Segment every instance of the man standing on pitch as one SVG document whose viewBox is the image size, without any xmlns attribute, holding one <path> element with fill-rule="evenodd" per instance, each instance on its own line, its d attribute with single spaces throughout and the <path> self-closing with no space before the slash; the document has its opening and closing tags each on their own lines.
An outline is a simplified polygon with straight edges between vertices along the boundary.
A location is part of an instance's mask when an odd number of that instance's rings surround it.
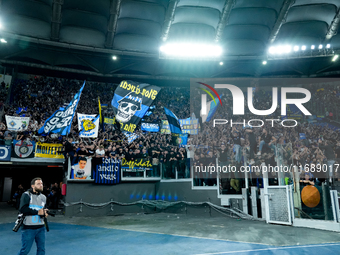
<svg viewBox="0 0 340 255">
<path fill-rule="evenodd" d="M 22 232 L 22 247 L 18 254 L 21 255 L 27 254 L 30 252 L 34 239 L 37 245 L 37 255 L 45 255 L 45 226 L 43 217 L 48 217 L 46 206 L 46 196 L 41 193 L 43 190 L 43 183 L 41 178 L 37 177 L 31 181 L 31 189 L 23 193 L 22 198 L 21 196 L 19 211 L 23 214 L 25 218 L 23 223 Z"/>
</svg>

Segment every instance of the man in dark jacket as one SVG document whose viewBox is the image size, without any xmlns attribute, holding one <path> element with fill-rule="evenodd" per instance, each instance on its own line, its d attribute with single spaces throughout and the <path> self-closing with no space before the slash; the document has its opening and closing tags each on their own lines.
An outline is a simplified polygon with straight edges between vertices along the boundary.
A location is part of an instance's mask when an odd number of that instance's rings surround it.
<svg viewBox="0 0 340 255">
<path fill-rule="evenodd" d="M 46 196 L 41 193 L 43 190 L 43 184 L 41 178 L 37 177 L 31 181 L 31 188 L 22 195 L 20 202 L 20 206 L 19 210 L 25 217 L 23 224 L 22 233 L 22 247 L 18 255 L 27 254 L 30 252 L 34 239 L 37 246 L 37 255 L 45 255 L 45 226 L 43 217 L 48 217 L 46 206 Z"/>
<path fill-rule="evenodd" d="M 327 164 L 329 175 L 329 182 L 332 182 L 333 174 L 333 166 L 335 162 L 335 154 L 333 148 L 328 142 L 329 141 L 325 141 L 323 142 L 320 138 L 319 140 L 319 148 L 322 150 L 324 150 L 324 154 L 327 159 Z"/>
</svg>

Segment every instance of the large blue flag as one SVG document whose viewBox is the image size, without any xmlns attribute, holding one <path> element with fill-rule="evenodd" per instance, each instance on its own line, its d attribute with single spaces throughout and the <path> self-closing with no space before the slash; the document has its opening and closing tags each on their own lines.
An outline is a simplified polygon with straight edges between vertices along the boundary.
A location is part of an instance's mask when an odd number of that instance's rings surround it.
<svg viewBox="0 0 340 255">
<path fill-rule="evenodd" d="M 171 133 L 181 134 L 182 133 L 179 121 L 175 114 L 171 111 L 168 109 L 164 107 L 165 113 L 167 117 L 169 125 L 169 126 Z"/>
<path fill-rule="evenodd" d="M 38 133 L 40 134 L 45 133 L 45 134 L 52 133 L 56 133 L 62 135 L 67 135 L 70 131 L 71 126 L 72 122 L 78 103 L 80 99 L 81 93 L 85 85 L 85 80 L 83 85 L 79 91 L 74 97 L 67 107 L 60 107 L 50 118 L 45 121 L 44 126 L 39 129 Z"/>
</svg>

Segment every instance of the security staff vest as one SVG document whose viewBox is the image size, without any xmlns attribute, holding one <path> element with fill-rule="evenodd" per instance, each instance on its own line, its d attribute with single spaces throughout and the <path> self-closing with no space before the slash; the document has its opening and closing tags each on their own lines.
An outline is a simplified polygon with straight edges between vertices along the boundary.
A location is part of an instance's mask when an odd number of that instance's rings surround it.
<svg viewBox="0 0 340 255">
<path fill-rule="evenodd" d="M 24 192 L 30 197 L 30 201 L 29 208 L 38 211 L 41 209 L 43 209 L 46 204 L 46 196 L 41 193 L 38 195 L 33 194 L 29 191 Z M 29 215 L 25 217 L 23 224 L 27 226 L 35 226 L 39 225 L 43 226 L 44 224 L 43 218 L 41 216 L 37 215 Z"/>
</svg>

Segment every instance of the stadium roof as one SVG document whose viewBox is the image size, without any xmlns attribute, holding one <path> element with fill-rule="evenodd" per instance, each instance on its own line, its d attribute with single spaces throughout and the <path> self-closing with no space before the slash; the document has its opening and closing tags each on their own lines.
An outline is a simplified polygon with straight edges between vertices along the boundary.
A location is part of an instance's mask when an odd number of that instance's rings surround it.
<svg viewBox="0 0 340 255">
<path fill-rule="evenodd" d="M 334 77 L 340 75 L 340 65 L 338 61 L 332 62 L 332 57 L 340 51 L 340 34 L 338 34 L 340 19 L 340 0 L 259 0 L 253 1 L 245 0 L 108 0 L 3 0 L 0 3 L 0 18 L 1 26 L 0 35 L 7 43 L 0 43 L 0 59 L 2 66 L 18 66 L 19 70 L 45 70 L 81 74 L 85 76 L 104 77 L 111 79 L 123 79 L 171 81 L 185 81 L 191 78 L 204 77 L 208 78 L 215 77 Z M 160 46 L 166 43 L 179 41 L 192 42 L 201 42 L 222 45 L 223 56 L 210 61 L 198 60 L 179 60 L 160 58 Z M 299 46 L 299 51 L 278 55 L 272 55 L 267 52 L 270 46 L 287 45 Z M 302 45 L 306 45 L 306 50 L 301 50 Z M 310 50 L 311 45 L 315 45 L 316 49 Z M 263 60 L 267 60 L 267 65 L 262 65 Z M 117 56 L 117 60 L 112 59 L 113 55 Z M 320 43 L 324 47 L 318 50 Z M 326 44 L 332 45 L 327 49 Z"/>
</svg>

